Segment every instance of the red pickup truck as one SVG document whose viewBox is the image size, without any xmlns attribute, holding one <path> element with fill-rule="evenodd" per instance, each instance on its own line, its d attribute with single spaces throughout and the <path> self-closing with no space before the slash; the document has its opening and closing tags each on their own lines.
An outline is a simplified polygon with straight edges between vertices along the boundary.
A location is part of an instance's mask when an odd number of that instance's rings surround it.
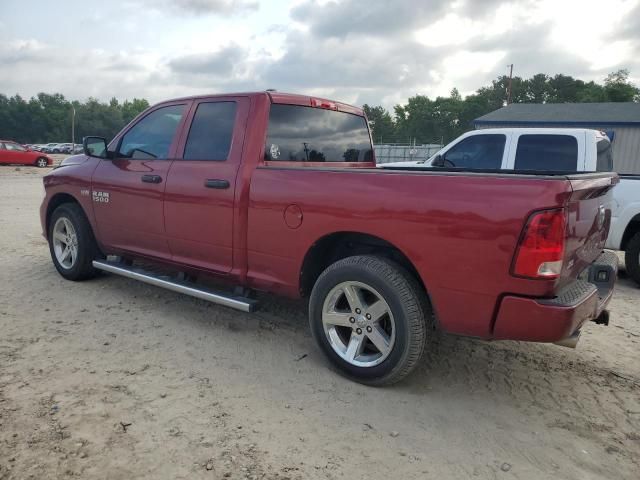
<svg viewBox="0 0 640 480">
<path fill-rule="evenodd" d="M 309 297 L 309 327 L 320 349 L 341 373 L 364 384 L 381 385 L 399 381 L 415 367 L 435 326 L 446 332 L 482 338 L 550 342 L 574 346 L 585 321 L 608 322 L 606 306 L 612 294 L 617 268 L 616 258 L 603 251 L 611 217 L 605 202 L 618 177 L 612 173 L 580 174 L 493 171 L 376 169 L 368 123 L 361 109 L 325 99 L 269 92 L 191 97 L 159 103 L 138 116 L 109 143 L 95 136 L 84 139 L 84 154 L 71 157 L 44 178 L 46 194 L 41 207 L 41 223 L 57 271 L 68 280 L 84 280 L 103 270 L 250 312 L 258 305 L 252 293 L 259 290 L 292 297 Z M 234 288 L 211 287 L 219 282 Z"/>
</svg>

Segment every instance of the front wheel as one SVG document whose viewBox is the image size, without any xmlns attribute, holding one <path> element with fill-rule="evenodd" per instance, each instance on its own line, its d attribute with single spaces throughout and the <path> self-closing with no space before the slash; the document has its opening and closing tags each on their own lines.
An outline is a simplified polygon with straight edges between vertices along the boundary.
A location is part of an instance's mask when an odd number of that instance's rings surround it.
<svg viewBox="0 0 640 480">
<path fill-rule="evenodd" d="M 640 285 L 640 232 L 637 232 L 628 242 L 625 252 L 625 264 L 627 273 L 634 281 Z"/>
<path fill-rule="evenodd" d="M 427 319 L 431 315 L 423 292 L 413 277 L 399 265 L 385 258 L 366 255 L 345 258 L 329 266 L 319 277 L 312 291 L 309 307 L 309 317 L 311 332 L 320 349 L 339 372 L 358 382 L 375 386 L 388 385 L 399 381 L 405 377 L 415 368 L 423 354 L 427 335 Z"/>
<path fill-rule="evenodd" d="M 67 203 L 56 208 L 51 217 L 48 235 L 50 251 L 53 263 L 60 275 L 69 280 L 77 281 L 94 277 L 98 272 L 92 265 L 93 260 L 100 256 L 100 252 L 95 240 L 91 227 L 82 209 L 78 204 Z"/>
<path fill-rule="evenodd" d="M 43 168 L 48 166 L 48 162 L 46 158 L 42 157 L 41 157 L 36 160 L 36 166 L 40 168 Z"/>
</svg>

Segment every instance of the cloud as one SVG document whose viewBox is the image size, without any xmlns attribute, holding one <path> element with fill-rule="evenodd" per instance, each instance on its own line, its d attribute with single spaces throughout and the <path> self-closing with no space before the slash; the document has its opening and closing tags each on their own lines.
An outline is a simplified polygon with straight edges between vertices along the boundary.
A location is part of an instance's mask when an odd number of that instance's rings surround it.
<svg viewBox="0 0 640 480">
<path fill-rule="evenodd" d="M 303 0 L 292 8 L 266 4 L 258 15 L 256 1 L 203 0 L 129 0 L 127 18 L 134 18 L 142 3 L 150 13 L 144 22 L 128 34 L 124 29 L 116 47 L 113 40 L 99 42 L 100 34 L 87 36 L 98 49 L 77 45 L 64 49 L 55 37 L 46 42 L 36 33 L 29 39 L 13 38 L 4 32 L 0 36 L 0 65 L 10 65 L 10 69 L 0 69 L 0 93 L 32 95 L 40 91 L 58 91 L 72 98 L 98 97 L 102 99 L 144 97 L 152 102 L 173 97 L 212 92 L 276 89 L 322 96 L 357 104 L 382 104 L 388 109 L 414 95 L 447 95 L 454 86 L 465 96 L 507 72 L 506 64 L 515 63 L 515 74 L 526 78 L 536 73 L 562 73 L 600 82 L 609 71 L 627 67 L 636 78 L 640 73 L 640 0 L 609 0 L 615 3 L 603 20 L 595 7 L 602 8 L 596 0 L 574 1 L 583 7 L 576 11 L 558 0 L 498 0 L 370 1 L 365 3 L 352 0 L 315 2 Z M 78 30 L 78 38 L 88 32 Z M 241 18 L 237 12 L 249 12 Z"/>
<path fill-rule="evenodd" d="M 155 10 L 162 11 L 170 10 L 185 15 L 210 15 L 210 14 L 227 16 L 249 11 L 253 11 L 258 9 L 260 4 L 255 0 L 164 0 L 160 2 L 153 0 L 138 0 L 147 7 Z"/>
<path fill-rule="evenodd" d="M 247 54 L 246 50 L 236 45 L 231 45 L 215 52 L 207 53 L 191 54 L 171 59 L 168 64 L 169 68 L 175 73 L 182 74 L 220 76 L 228 76 L 232 74 L 235 66 L 242 63 Z"/>
<path fill-rule="evenodd" d="M 21 39 L 10 41 L 5 44 L 0 44 L 0 65 L 11 66 L 18 64 L 31 63 L 36 63 L 41 61 L 47 57 L 47 46 L 37 40 L 33 39 L 22 40 Z"/>
</svg>

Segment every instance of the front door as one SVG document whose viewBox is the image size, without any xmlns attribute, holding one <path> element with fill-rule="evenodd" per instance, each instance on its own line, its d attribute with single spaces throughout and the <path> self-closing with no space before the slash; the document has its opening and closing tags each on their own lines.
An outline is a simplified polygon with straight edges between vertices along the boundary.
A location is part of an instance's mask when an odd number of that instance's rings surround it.
<svg viewBox="0 0 640 480">
<path fill-rule="evenodd" d="M 250 102 L 247 97 L 204 99 L 193 104 L 187 123 L 186 133 L 181 140 L 177 157 L 170 167 L 165 193 L 165 215 L 167 239 L 174 261 L 213 271 L 227 273 L 233 268 L 233 232 L 236 177 L 241 163 L 243 143 Z"/>
<path fill-rule="evenodd" d="M 142 255 L 163 258 L 170 257 L 164 229 L 163 200 L 169 169 L 174 158 L 177 144 L 177 134 L 188 110 L 189 102 L 177 102 L 160 106 L 150 111 L 115 140 L 114 158 L 102 160 L 94 172 L 92 180 L 92 196 L 95 216 L 100 238 L 107 248 L 137 253 Z"/>
</svg>

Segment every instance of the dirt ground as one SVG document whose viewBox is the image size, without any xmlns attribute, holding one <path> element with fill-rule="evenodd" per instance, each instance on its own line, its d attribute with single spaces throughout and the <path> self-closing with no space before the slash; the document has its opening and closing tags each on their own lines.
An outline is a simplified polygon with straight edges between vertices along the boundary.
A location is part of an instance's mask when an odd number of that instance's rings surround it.
<svg viewBox="0 0 640 480">
<path fill-rule="evenodd" d="M 304 304 L 263 296 L 261 312 L 245 314 L 107 274 L 82 284 L 65 281 L 55 271 L 39 226 L 38 209 L 43 193 L 40 177 L 47 171 L 31 168 L 1 167 L 0 172 L 0 478 L 166 479 L 340 479 L 345 478 L 396 479 L 639 479 L 640 464 L 640 289 L 622 274 L 611 307 L 611 326 L 587 325 L 578 349 L 513 342 L 492 343 L 446 336 L 434 342 L 420 367 L 405 382 L 391 388 L 371 389 L 343 379 L 326 366 L 308 334 Z"/>
</svg>

